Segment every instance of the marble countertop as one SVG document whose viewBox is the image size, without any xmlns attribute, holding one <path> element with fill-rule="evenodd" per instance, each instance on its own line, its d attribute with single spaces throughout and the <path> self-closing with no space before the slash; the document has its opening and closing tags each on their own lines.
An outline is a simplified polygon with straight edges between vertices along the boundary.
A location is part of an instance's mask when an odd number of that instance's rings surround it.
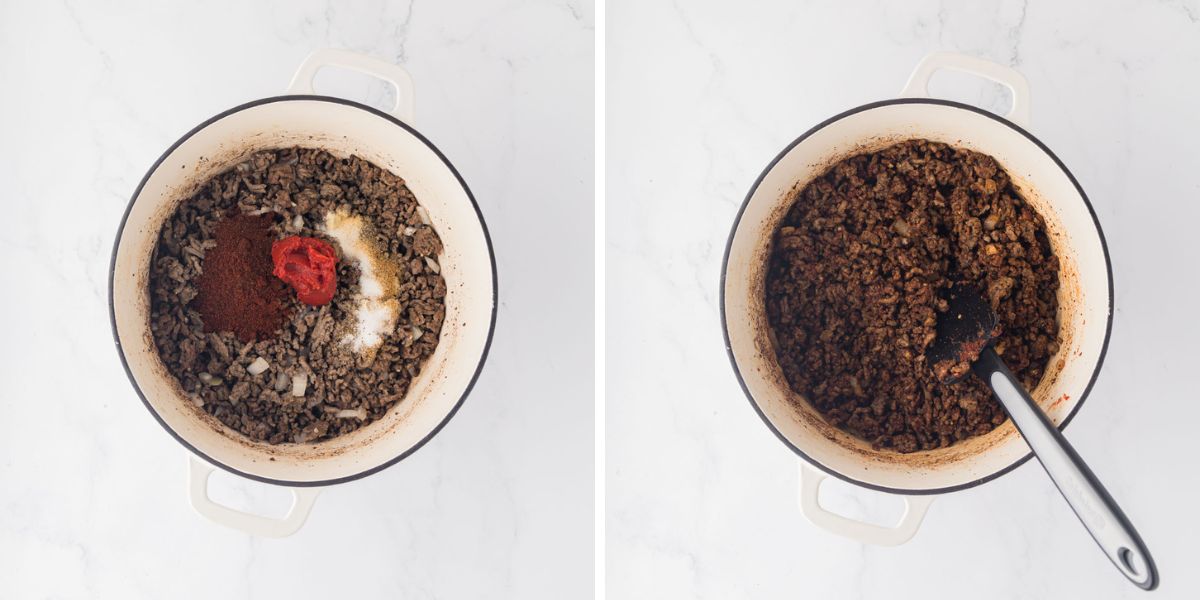
<svg viewBox="0 0 1200 600">
<path fill-rule="evenodd" d="M 1032 85 L 1032 131 L 1068 165 L 1094 203 L 1112 254 L 1116 289 L 1114 330 L 1103 373 L 1067 434 L 1132 519 L 1156 558 L 1163 581 L 1154 598 L 1195 598 L 1200 593 L 1195 506 L 1200 476 L 1192 461 L 1200 412 L 1194 377 L 1200 327 L 1194 317 L 1196 225 L 1200 220 L 1200 147 L 1193 138 L 1200 129 L 1200 6 L 1195 2 L 904 2 L 689 2 L 612 0 L 608 3 L 607 100 L 607 589 L 612 598 L 1143 598 L 1105 559 L 1035 462 L 986 485 L 936 499 L 914 540 L 897 548 L 867 547 L 826 533 L 805 521 L 796 508 L 797 458 L 772 435 L 750 408 L 729 367 L 719 328 L 717 287 L 724 243 L 737 208 L 760 170 L 790 141 L 820 121 L 854 106 L 896 96 L 918 59 L 935 50 L 954 50 L 1013 65 Z M 831 481 L 824 499 L 840 511 L 897 517 L 897 500 Z M 933 93 L 993 108 L 1005 106 L 992 87 L 949 76 L 934 82 Z"/>
<path fill-rule="evenodd" d="M 593 237 L 593 9 L 587 0 L 353 3 L 317 2 L 0 2 L 0 256 L 0 332 L 0 414 L 0 598 L 585 598 L 593 590 Z M 303 57 L 319 47 L 340 47 L 389 59 L 409 69 L 417 87 L 416 127 L 437 144 L 469 182 L 490 228 L 498 260 L 501 306 L 489 363 L 461 411 L 433 441 L 400 464 L 368 478 L 325 490 L 302 531 L 286 539 L 257 539 L 210 523 L 189 509 L 185 493 L 186 453 L 147 413 L 128 384 L 113 347 L 106 301 L 109 257 L 117 223 L 138 181 L 161 152 L 198 122 L 242 102 L 282 93 Z M 287 506 L 285 491 L 216 475 L 213 494 L 234 506 L 279 513 Z M 331 74 L 317 91 L 381 104 L 383 88 L 374 82 Z"/>
</svg>

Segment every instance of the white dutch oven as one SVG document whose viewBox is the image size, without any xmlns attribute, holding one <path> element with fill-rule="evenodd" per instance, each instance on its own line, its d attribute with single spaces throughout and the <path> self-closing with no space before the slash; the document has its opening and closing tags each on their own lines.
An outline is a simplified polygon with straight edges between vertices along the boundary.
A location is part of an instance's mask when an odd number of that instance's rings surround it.
<svg viewBox="0 0 1200 600">
<path fill-rule="evenodd" d="M 727 348 L 737 376 L 752 405 L 776 436 L 800 456 L 800 507 L 805 516 L 816 525 L 843 536 L 878 545 L 898 545 L 912 538 L 934 496 L 978 485 L 1005 474 L 1032 456 L 1010 421 L 990 432 L 944 449 L 906 454 L 877 449 L 827 423 L 805 400 L 791 391 L 779 368 L 769 337 L 764 301 L 764 281 L 773 233 L 789 207 L 793 193 L 833 164 L 849 156 L 913 137 L 943 142 L 991 155 L 1003 165 L 1024 197 L 1045 218 L 1051 244 L 1062 265 L 1058 315 L 1063 343 L 1032 396 L 1060 429 L 1075 415 L 1091 388 L 1101 367 L 1109 338 L 1113 301 L 1111 269 L 1103 234 L 1088 200 L 1070 172 L 1047 147 L 1025 130 L 1029 124 L 1029 88 L 1024 78 L 1012 69 L 967 56 L 939 52 L 925 58 L 916 68 L 899 99 L 872 103 L 835 116 L 805 133 L 779 154 L 754 183 L 738 215 L 727 246 L 723 269 L 721 311 Z M 903 495 L 907 510 L 893 528 L 864 523 L 824 510 L 818 501 L 819 486 L 828 474 L 867 488 Z M 962 71 L 1001 83 L 1012 92 L 1013 107 L 1004 119 L 960 103 L 927 98 L 927 82 L 939 68 Z"/>
<path fill-rule="evenodd" d="M 438 432 L 454 414 L 476 381 L 489 348 L 496 315 L 495 263 L 486 226 L 468 187 L 450 163 L 431 143 L 412 128 L 413 88 L 409 75 L 397 66 L 339 50 L 320 50 L 308 57 L 295 75 L 287 95 L 250 102 L 217 115 L 186 134 L 155 163 L 135 191 L 118 230 L 111 267 L 110 306 L 115 342 L 133 386 L 157 421 L 190 452 L 190 498 L 194 509 L 214 521 L 259 535 L 284 537 L 301 528 L 321 487 L 353 480 L 376 472 L 408 456 Z M 320 147 L 338 156 L 357 155 L 402 177 L 427 212 L 446 249 L 438 258 L 447 286 L 446 315 L 439 344 L 404 398 L 381 419 L 350 434 L 317 444 L 268 444 L 252 441 L 219 423 L 185 398 L 157 355 L 149 327 L 148 267 L 160 227 L 180 200 L 190 196 L 201 183 L 258 150 L 292 146 Z M 295 498 L 287 515 L 278 520 L 245 513 L 211 502 L 206 491 L 213 465 L 253 480 L 289 487 Z M 378 77 L 396 87 L 396 105 L 387 113 L 344 100 L 312 95 L 312 76 L 323 66 L 347 68 Z"/>
</svg>

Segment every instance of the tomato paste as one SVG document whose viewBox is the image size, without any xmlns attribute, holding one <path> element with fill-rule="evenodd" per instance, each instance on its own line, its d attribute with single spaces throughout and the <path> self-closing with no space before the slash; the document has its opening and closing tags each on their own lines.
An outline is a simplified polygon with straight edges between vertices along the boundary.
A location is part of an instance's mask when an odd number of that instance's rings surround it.
<svg viewBox="0 0 1200 600">
<path fill-rule="evenodd" d="M 337 255 L 333 247 L 325 241 L 310 237 L 292 236 L 277 241 L 272 245 L 271 254 L 274 265 L 273 274 L 294 288 L 300 301 L 310 305 L 322 305 L 331 301 L 336 290 L 337 279 L 336 272 Z"/>
</svg>

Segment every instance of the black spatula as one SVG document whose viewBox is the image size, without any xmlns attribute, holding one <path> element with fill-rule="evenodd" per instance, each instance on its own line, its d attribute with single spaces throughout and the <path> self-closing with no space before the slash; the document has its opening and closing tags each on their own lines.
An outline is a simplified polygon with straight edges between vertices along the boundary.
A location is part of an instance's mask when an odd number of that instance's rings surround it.
<svg viewBox="0 0 1200 600">
<path fill-rule="evenodd" d="M 991 346 L 991 342 L 1000 332 L 995 314 L 988 303 L 974 289 L 957 284 L 945 294 L 950 309 L 939 316 L 936 331 L 937 336 L 927 351 L 926 357 L 936 376 L 945 383 L 957 381 L 972 371 L 988 384 L 1010 418 L 1063 496 L 1099 546 L 1121 572 L 1133 583 L 1146 590 L 1155 589 L 1159 579 L 1155 564 L 1140 537 L 1122 511 L 1077 453 L 1031 398 Z"/>
</svg>

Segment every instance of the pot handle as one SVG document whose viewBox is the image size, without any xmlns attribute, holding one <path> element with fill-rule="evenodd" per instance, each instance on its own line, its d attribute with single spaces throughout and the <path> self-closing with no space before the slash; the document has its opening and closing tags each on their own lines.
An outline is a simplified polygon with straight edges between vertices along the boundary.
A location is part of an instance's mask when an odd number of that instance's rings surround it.
<svg viewBox="0 0 1200 600">
<path fill-rule="evenodd" d="M 1028 128 L 1030 123 L 1030 94 L 1029 85 L 1024 76 L 1012 68 L 972 56 L 950 52 L 935 52 L 924 57 L 917 65 L 899 96 L 907 98 L 920 98 L 929 97 L 928 83 L 934 73 L 943 69 L 959 71 L 993 81 L 1007 87 L 1012 95 L 1012 107 L 1004 117 L 1022 127 Z"/>
<path fill-rule="evenodd" d="M 293 493 L 293 503 L 286 516 L 280 519 L 271 518 L 240 511 L 215 503 L 209 497 L 207 491 L 208 480 L 215 468 L 189 454 L 189 495 L 191 505 L 196 512 L 216 523 L 257 536 L 266 537 L 284 537 L 292 535 L 303 526 L 319 493 L 322 488 L 287 488 Z"/>
<path fill-rule="evenodd" d="M 391 84 L 394 88 L 396 100 L 394 106 L 386 112 L 409 124 L 413 119 L 414 103 L 414 88 L 411 76 L 406 70 L 399 66 L 373 57 L 340 49 L 325 48 L 316 50 L 307 57 L 297 70 L 287 90 L 287 94 L 315 94 L 312 84 L 316 73 L 324 67 L 339 67 L 372 76 Z"/>
<path fill-rule="evenodd" d="M 896 546 L 906 543 L 914 536 L 935 496 L 900 496 L 904 501 L 906 506 L 905 511 L 898 524 L 892 527 L 886 527 L 863 522 L 830 512 L 821 507 L 818 496 L 821 484 L 828 477 L 825 473 L 810 466 L 804 461 L 799 462 L 799 503 L 802 514 L 813 524 L 835 534 L 866 544 L 881 546 Z"/>
</svg>

